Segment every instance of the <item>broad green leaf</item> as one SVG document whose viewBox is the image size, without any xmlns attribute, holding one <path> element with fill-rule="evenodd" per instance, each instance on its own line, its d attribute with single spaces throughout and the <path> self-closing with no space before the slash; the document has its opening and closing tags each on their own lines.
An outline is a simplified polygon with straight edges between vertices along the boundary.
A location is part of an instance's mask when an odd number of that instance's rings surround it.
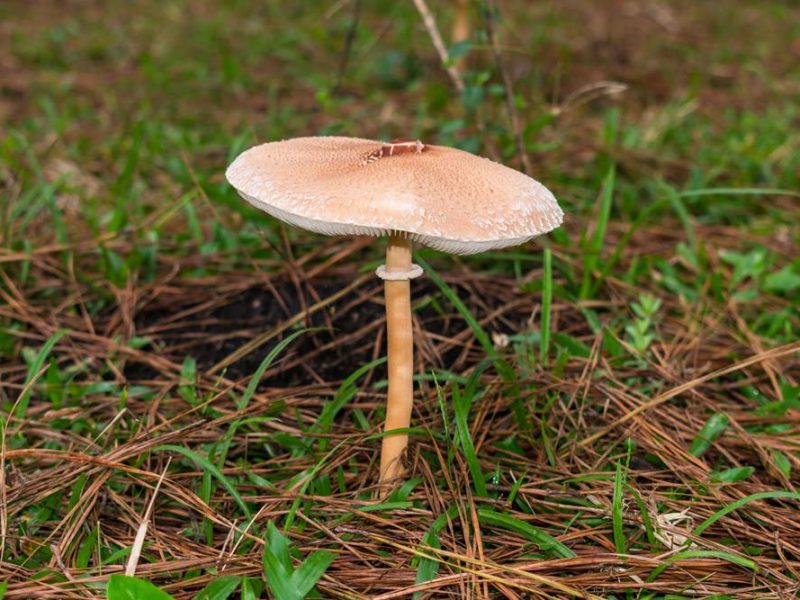
<svg viewBox="0 0 800 600">
<path fill-rule="evenodd" d="M 278 561 L 287 574 L 291 575 L 293 568 L 289 548 L 289 542 L 288 538 L 284 536 L 271 520 L 268 524 L 268 549 L 269 553 L 276 557 Z"/>
<path fill-rule="evenodd" d="M 194 600 L 226 600 L 240 585 L 242 578 L 238 576 L 223 576 L 213 580 L 202 590 L 194 597 Z"/>
<path fill-rule="evenodd" d="M 179 394 L 186 402 L 192 406 L 196 405 L 198 400 L 196 391 L 197 375 L 197 364 L 195 359 L 191 356 L 187 356 L 182 363 L 180 378 L 180 383 L 178 387 Z"/>
<path fill-rule="evenodd" d="M 318 550 L 309 555 L 295 571 L 291 577 L 291 581 L 295 588 L 302 598 L 309 594 L 324 573 L 336 558 L 335 554 L 331 552 L 322 550 Z"/>
<path fill-rule="evenodd" d="M 448 60 L 448 64 L 453 64 L 460 58 L 468 54 L 468 53 L 474 45 L 473 40 L 460 40 L 449 46 L 447 53 Z"/>
<path fill-rule="evenodd" d="M 790 264 L 778 271 L 765 276 L 763 284 L 764 289 L 771 292 L 790 292 L 800 288 L 800 274 L 794 273 Z"/>
<path fill-rule="evenodd" d="M 82 569 L 87 568 L 98 541 L 98 526 L 96 525 L 86 536 L 80 543 L 76 555 L 75 562 L 76 566 Z"/>
<path fill-rule="evenodd" d="M 240 600 L 258 600 L 260 597 L 263 589 L 263 585 L 261 581 L 255 578 L 249 577 L 245 577 L 242 579 Z"/>
<path fill-rule="evenodd" d="M 792 464 L 788 457 L 782 452 L 778 450 L 773 450 L 771 454 L 773 461 L 780 472 L 788 479 L 791 478 Z"/>
<path fill-rule="evenodd" d="M 738 286 L 746 279 L 758 280 L 767 267 L 768 253 L 766 248 L 762 247 L 758 247 L 746 252 L 739 252 L 731 250 L 721 250 L 719 254 L 720 258 L 725 262 L 733 266 L 733 271 L 730 284 L 732 286 Z"/>
<path fill-rule="evenodd" d="M 712 442 L 719 438 L 729 425 L 729 418 L 724 413 L 716 413 L 711 416 L 697 435 L 693 440 L 688 451 L 693 455 L 699 457 L 709 449 Z"/>
<path fill-rule="evenodd" d="M 724 483 L 732 483 L 745 480 L 751 476 L 755 470 L 753 466 L 745 466 L 743 467 L 734 467 L 711 473 L 710 478 L 711 482 Z"/>
<path fill-rule="evenodd" d="M 301 600 L 302 596 L 300 596 L 291 581 L 291 576 L 275 555 L 266 548 L 262 560 L 266 583 L 276 600 Z"/>
<path fill-rule="evenodd" d="M 122 575 L 111 575 L 107 591 L 107 600 L 173 600 L 171 595 L 164 592 L 148 581 L 134 577 Z"/>
</svg>

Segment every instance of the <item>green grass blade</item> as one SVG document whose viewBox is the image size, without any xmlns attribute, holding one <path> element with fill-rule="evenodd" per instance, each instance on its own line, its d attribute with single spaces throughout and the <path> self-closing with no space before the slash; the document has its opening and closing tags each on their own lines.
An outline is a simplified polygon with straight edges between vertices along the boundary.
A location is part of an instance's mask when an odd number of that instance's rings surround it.
<svg viewBox="0 0 800 600">
<path fill-rule="evenodd" d="M 658 541 L 655 535 L 655 529 L 647 506 L 643 499 L 637 490 L 630 485 L 626 483 L 625 486 L 628 492 L 633 496 L 639 510 L 642 521 L 648 541 L 648 542 L 652 548 L 656 548 L 658 545 Z"/>
<path fill-rule="evenodd" d="M 196 406 L 198 402 L 196 386 L 197 384 L 197 365 L 196 360 L 191 356 L 187 356 L 184 360 L 181 367 L 180 380 L 178 387 L 178 394 L 188 403 L 192 406 Z"/>
<path fill-rule="evenodd" d="M 697 250 L 697 239 L 694 225 L 692 223 L 690 214 L 682 200 L 683 196 L 676 191 L 673 187 L 664 182 L 660 182 L 660 188 L 666 196 L 682 224 L 691 248 L 696 252 Z"/>
<path fill-rule="evenodd" d="M 331 429 L 334 419 L 341 409 L 357 395 L 358 389 L 355 384 L 360 378 L 370 371 L 386 362 L 386 357 L 382 357 L 361 366 L 344 381 L 339 388 L 331 401 L 325 403 L 321 412 L 311 430 L 313 432 L 328 433 Z M 319 443 L 320 451 L 326 451 L 329 441 L 326 439 L 321 439 Z"/>
<path fill-rule="evenodd" d="M 423 537 L 421 541 L 421 546 L 437 549 L 441 548 L 440 537 L 441 532 L 449 521 L 457 517 L 459 508 L 455 505 L 451 505 L 447 510 L 436 518 L 428 531 Z M 415 583 L 418 585 L 433 580 L 438 573 L 440 562 L 434 555 L 427 553 L 425 554 L 431 558 L 423 557 L 419 557 L 418 562 Z M 422 592 L 415 592 L 411 600 L 416 600 L 422 596 Z"/>
<path fill-rule="evenodd" d="M 75 560 L 75 565 L 82 569 L 86 569 L 89 565 L 93 554 L 98 544 L 99 527 L 95 526 L 80 543 L 77 550 Z M 0 596 L 0 600 L 2 600 L 2 596 Z"/>
<path fill-rule="evenodd" d="M 563 558 L 570 558 L 576 556 L 573 551 L 553 537 L 526 522 L 507 515 L 479 507 L 478 512 L 479 523 L 502 528 L 522 535 L 535 544 L 545 553 Z"/>
<path fill-rule="evenodd" d="M 527 475 L 527 471 L 517 478 L 510 491 L 508 495 L 508 501 L 509 505 L 513 505 L 516 500 L 519 490 L 524 482 Z"/>
<path fill-rule="evenodd" d="M 405 482 L 399 487 L 391 492 L 387 500 L 389 502 L 409 502 L 408 498 L 412 491 L 423 481 L 422 478 L 414 477 Z"/>
<path fill-rule="evenodd" d="M 420 257 L 416 257 L 417 261 L 423 268 L 426 274 L 437 286 L 443 294 L 457 310 L 468 325 L 490 359 L 500 377 L 508 386 L 507 393 L 513 400 L 512 406 L 516 422 L 523 431 L 527 431 L 531 428 L 529 416 L 520 396 L 520 391 L 517 379 L 517 374 L 514 368 L 498 354 L 488 335 L 451 287 L 431 268 L 429 264 Z"/>
<path fill-rule="evenodd" d="M 800 192 L 796 190 L 773 188 L 749 188 L 745 187 L 739 188 L 708 188 L 682 191 L 678 195 L 683 198 L 690 197 L 697 197 L 713 195 L 776 195 L 796 197 L 800 197 Z"/>
<path fill-rule="evenodd" d="M 262 379 L 264 374 L 284 349 L 299 336 L 313 330 L 309 328 L 305 328 L 294 332 L 279 342 L 267 355 L 262 361 L 250 379 L 243 395 L 235 402 L 238 410 L 245 410 Z M 220 455 L 218 459 L 218 468 L 221 469 L 224 464 L 235 433 L 243 421 L 241 420 L 235 420 L 230 424 L 222 441 L 221 446 Z M 210 486 L 205 490 L 209 495 L 214 491 Z"/>
<path fill-rule="evenodd" d="M 293 524 L 296 513 L 302 502 L 302 498 L 311 483 L 317 475 L 325 466 L 330 458 L 338 453 L 340 448 L 351 442 L 349 437 L 343 439 L 335 446 L 329 450 L 325 456 L 318 460 L 310 471 L 302 476 L 303 481 L 297 489 L 295 498 L 286 515 L 284 527 L 285 532 L 289 530 Z M 373 436 L 367 436 L 366 439 L 383 437 L 384 433 Z"/>
<path fill-rule="evenodd" d="M 495 348 L 489 336 L 472 314 L 457 294 L 425 260 L 419 257 L 415 257 L 416 260 L 423 268 L 427 277 L 431 279 L 443 294 L 457 310 L 465 321 L 469 326 L 478 341 L 487 353 L 492 356 L 496 354 Z"/>
<path fill-rule="evenodd" d="M 168 451 L 178 453 L 193 461 L 199 467 L 208 472 L 223 485 L 234 500 L 248 518 L 252 516 L 251 512 L 235 487 L 221 471 L 205 457 L 193 451 L 183 447 L 175 445 L 162 445 L 153 449 L 153 451 Z"/>
<path fill-rule="evenodd" d="M 612 504 L 612 528 L 615 547 L 618 554 L 627 554 L 628 550 L 623 525 L 622 505 L 623 503 L 623 492 L 626 478 L 624 468 L 619 461 L 616 466 Z"/>
<path fill-rule="evenodd" d="M 629 227 L 615 247 L 600 269 L 600 281 L 605 280 L 619 262 L 622 257 L 625 250 L 636 232 L 650 219 L 651 215 L 658 214 L 663 207 L 667 205 L 667 201 L 659 200 L 650 203 L 646 206 L 642 208 L 641 212 L 632 220 Z"/>
<path fill-rule="evenodd" d="M 800 493 L 781 490 L 776 491 L 762 492 L 749 495 L 723 508 L 704 521 L 694 529 L 693 534 L 697 536 L 701 535 L 705 530 L 721 518 L 730 513 L 748 504 L 759 500 L 780 499 L 791 499 L 800 501 Z"/>
<path fill-rule="evenodd" d="M 423 258 L 414 257 L 423 268 L 426 274 L 435 284 L 443 294 L 459 313 L 468 325 L 484 350 L 493 361 L 496 369 L 504 381 L 511 382 L 516 380 L 516 375 L 513 368 L 499 356 L 489 336 L 456 293 L 432 268 Z"/>
<path fill-rule="evenodd" d="M 236 403 L 238 410 L 245 410 L 262 379 L 264 374 L 274 361 L 288 345 L 301 335 L 310 331 L 318 330 L 319 328 L 310 329 L 306 328 L 294 332 L 279 342 L 267 355 L 262 361 L 249 381 L 244 393 Z"/>
<path fill-rule="evenodd" d="M 599 212 L 593 238 L 584 249 L 583 277 L 579 295 L 582 300 L 590 297 L 593 290 L 600 281 L 594 282 L 594 272 L 599 261 L 610 216 L 613 199 L 615 183 L 615 168 L 612 163 L 604 180 L 601 197 Z"/>
<path fill-rule="evenodd" d="M 214 490 L 212 475 L 209 471 L 204 471 L 201 480 L 198 495 L 205 504 L 210 505 L 211 498 Z M 214 523 L 210 517 L 204 515 L 203 522 L 203 527 L 207 544 L 212 545 L 214 537 Z M 209 456 L 213 456 L 214 452 L 214 446 L 209 451 Z M 224 464 L 223 461 L 218 468 L 222 469 Z"/>
<path fill-rule="evenodd" d="M 438 573 L 439 569 L 439 561 L 429 558 L 422 558 L 420 561 L 416 571 L 415 584 L 417 585 L 425 583 L 434 579 Z M 435 539 L 432 539 L 428 546 L 438 549 L 441 547 L 438 536 L 438 534 Z M 422 596 L 422 592 L 415 592 L 412 597 L 412 600 L 416 600 Z"/>
<path fill-rule="evenodd" d="M 471 474 L 476 495 L 484 498 L 488 496 L 484 475 L 480 466 L 472 440 L 468 423 L 468 419 L 471 402 L 471 398 L 461 393 L 457 385 L 452 385 L 452 392 L 456 430 L 458 437 L 459 443 Z"/>
<path fill-rule="evenodd" d="M 42 369 L 46 360 L 56 343 L 62 339 L 70 331 L 66 330 L 59 330 L 48 339 L 37 354 L 27 371 L 26 379 L 23 387 L 26 389 L 33 379 Z M 30 400 L 32 390 L 32 386 L 25 390 L 18 400 L 14 415 L 18 419 L 24 419 Z"/>
<path fill-rule="evenodd" d="M 464 390 L 463 394 L 469 401 L 471 406 L 478 393 L 478 387 L 480 382 L 480 378 L 488 367 L 491 362 L 485 359 L 475 365 L 469 376 L 464 382 Z"/>
<path fill-rule="evenodd" d="M 129 546 L 120 549 L 107 556 L 100 561 L 100 566 L 112 565 L 116 565 L 123 566 L 125 561 L 131 553 L 132 548 Z"/>
<path fill-rule="evenodd" d="M 448 441 L 447 448 L 447 454 L 446 463 L 448 468 L 451 466 L 453 457 L 453 446 L 450 442 L 451 438 L 449 427 L 450 420 L 444 390 L 439 383 L 436 373 L 432 373 L 436 394 L 437 402 L 442 421 L 442 427 L 444 435 L 444 439 Z M 458 385 L 454 383 L 453 385 Z"/>
<path fill-rule="evenodd" d="M 553 292 L 552 269 L 552 252 L 550 248 L 544 248 L 544 273 L 542 299 L 541 313 L 540 360 L 543 365 L 547 365 L 550 351 L 550 339 L 551 333 L 550 328 Z"/>
<path fill-rule="evenodd" d="M 671 556 L 660 565 L 653 570 L 646 580 L 648 582 L 654 582 L 660 574 L 672 564 L 677 561 L 695 558 L 715 558 L 727 561 L 732 563 L 749 569 L 758 573 L 758 565 L 752 560 L 738 555 L 723 551 L 705 550 L 688 550 Z"/>
<path fill-rule="evenodd" d="M 406 510 L 413 508 L 415 502 L 409 501 L 404 501 L 386 501 L 375 504 L 370 504 L 357 507 L 352 510 L 355 512 L 366 512 L 366 513 L 387 511 Z"/>
</svg>

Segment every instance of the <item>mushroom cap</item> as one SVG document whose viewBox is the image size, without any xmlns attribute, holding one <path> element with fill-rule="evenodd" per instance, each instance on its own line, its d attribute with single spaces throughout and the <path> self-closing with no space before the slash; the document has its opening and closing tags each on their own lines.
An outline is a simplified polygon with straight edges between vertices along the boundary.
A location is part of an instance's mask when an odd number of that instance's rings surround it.
<svg viewBox="0 0 800 600">
<path fill-rule="evenodd" d="M 470 254 L 519 244 L 559 226 L 564 215 L 551 192 L 534 179 L 503 165 L 458 149 L 412 142 L 390 143 L 349 137 L 304 137 L 259 145 L 241 153 L 227 169 L 226 178 L 252 205 L 287 223 L 315 232 L 330 235 L 402 235 L 424 245 L 455 254 Z"/>
</svg>

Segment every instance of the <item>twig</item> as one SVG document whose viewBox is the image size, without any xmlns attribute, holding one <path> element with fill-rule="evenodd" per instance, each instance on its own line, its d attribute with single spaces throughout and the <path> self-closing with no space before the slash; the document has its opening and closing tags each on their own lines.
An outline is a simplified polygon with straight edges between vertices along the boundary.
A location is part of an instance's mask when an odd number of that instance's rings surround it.
<svg viewBox="0 0 800 600">
<path fill-rule="evenodd" d="M 497 67 L 503 81 L 507 107 L 515 142 L 524 172 L 528 174 L 532 172 L 532 166 L 525 148 L 522 132 L 522 125 L 514 101 L 512 82 L 504 63 L 501 51 L 498 44 L 495 27 L 495 20 L 497 11 L 494 0 L 486 0 L 486 29 Z"/>
<path fill-rule="evenodd" d="M 628 86 L 622 82 L 604 80 L 587 84 L 570 93 L 559 105 L 553 108 L 553 114 L 560 115 L 588 103 L 605 96 L 616 96 L 623 93 L 627 90 Z"/>
<path fill-rule="evenodd" d="M 455 65 L 450 63 L 449 55 L 433 16 L 429 8 L 424 0 L 414 0 L 415 5 L 422 18 L 423 22 L 442 63 L 456 88 L 460 92 L 464 92 L 465 86 L 460 70 Z"/>
<path fill-rule="evenodd" d="M 415 5 L 422 18 L 424 24 L 435 47 L 443 65 L 458 92 L 463 93 L 466 87 L 462 74 L 457 64 L 450 62 L 449 54 L 445 46 L 433 16 L 425 1 L 426 0 L 414 0 Z M 501 161 L 499 154 L 492 142 L 491 137 L 486 135 L 486 127 L 484 118 L 479 108 L 474 113 L 475 124 L 488 154 L 494 161 Z"/>
<path fill-rule="evenodd" d="M 147 526 L 154 503 L 172 459 L 169 459 L 158 481 L 149 504 L 138 528 L 128 561 L 126 565 L 125 575 L 130 576 L 134 576 L 145 538 Z"/>
<path fill-rule="evenodd" d="M 469 9 L 470 0 L 457 0 L 452 28 L 451 29 L 451 45 L 466 41 L 471 37 L 471 27 Z M 462 69 L 465 65 L 466 56 L 462 56 L 454 61 L 456 67 Z"/>
<path fill-rule="evenodd" d="M 334 94 L 340 91 L 342 82 L 350 60 L 352 49 L 356 36 L 361 14 L 362 0 L 355 0 L 353 11 L 353 15 L 351 23 L 345 38 L 335 84 L 333 90 Z"/>
</svg>

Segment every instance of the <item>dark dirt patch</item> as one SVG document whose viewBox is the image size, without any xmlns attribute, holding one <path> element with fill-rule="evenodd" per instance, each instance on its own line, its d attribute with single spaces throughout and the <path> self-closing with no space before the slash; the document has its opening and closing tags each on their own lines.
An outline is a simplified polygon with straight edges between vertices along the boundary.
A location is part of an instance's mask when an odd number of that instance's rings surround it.
<svg viewBox="0 0 800 600">
<path fill-rule="evenodd" d="M 313 305 L 340 292 L 353 281 L 353 276 L 293 283 L 285 274 L 267 283 L 250 286 L 236 293 L 227 293 L 210 307 L 207 299 L 184 289 L 165 293 L 141 309 L 135 319 L 137 334 L 149 336 L 163 349 L 162 354 L 177 362 L 191 355 L 202 370 L 206 371 L 256 336 L 272 330 Z M 274 347 L 297 327 L 321 328 L 297 339 L 279 358 L 264 384 L 273 387 L 293 387 L 314 381 L 324 383 L 341 381 L 362 365 L 385 354 L 385 323 L 382 284 L 376 279 L 348 292 L 335 301 L 309 315 L 268 342 L 230 365 L 225 376 L 234 380 L 250 376 Z M 432 281 L 423 277 L 412 282 L 418 360 L 424 361 L 427 367 L 459 369 L 467 366 L 465 353 L 474 342 L 463 319 L 454 313 Z M 520 291 L 513 280 L 505 278 L 477 281 L 470 274 L 470 280 L 450 277 L 450 285 L 489 330 L 508 333 L 520 331 L 538 304 L 538 296 Z M 126 371 L 128 379 L 147 379 L 154 375 L 147 367 L 132 362 Z"/>
</svg>

